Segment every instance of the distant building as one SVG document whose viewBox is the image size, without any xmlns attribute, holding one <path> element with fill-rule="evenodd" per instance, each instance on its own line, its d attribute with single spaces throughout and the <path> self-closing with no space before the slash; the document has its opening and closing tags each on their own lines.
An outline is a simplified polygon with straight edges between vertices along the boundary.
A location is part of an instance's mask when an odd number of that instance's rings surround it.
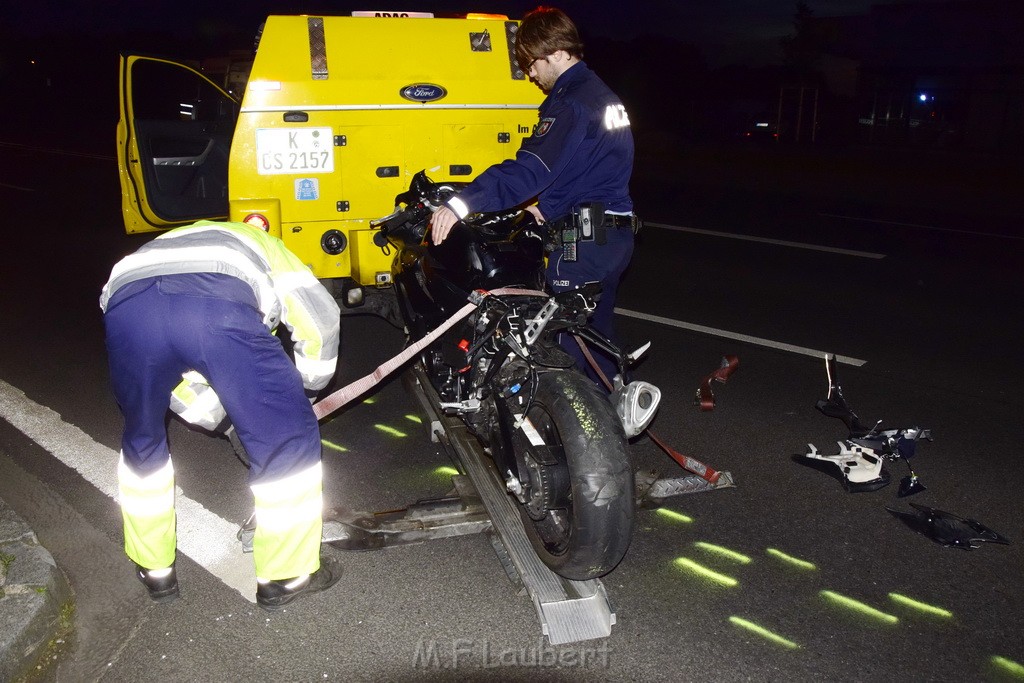
<svg viewBox="0 0 1024 683">
<path fill-rule="evenodd" d="M 987 153 L 1019 153 L 1024 150 L 1024 5 L 1019 0 L 955 0 L 948 2 L 929 2 L 874 5 L 866 17 L 821 18 L 837 28 L 836 39 L 827 52 L 858 63 L 855 97 L 858 139 L 863 143 L 892 146 L 917 146 Z"/>
</svg>

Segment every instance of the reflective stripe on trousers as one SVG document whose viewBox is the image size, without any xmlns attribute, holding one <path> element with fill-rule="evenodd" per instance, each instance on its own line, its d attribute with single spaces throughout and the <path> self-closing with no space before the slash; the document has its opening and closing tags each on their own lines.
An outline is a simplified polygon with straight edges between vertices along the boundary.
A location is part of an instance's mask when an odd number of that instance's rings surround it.
<svg viewBox="0 0 1024 683">
<path fill-rule="evenodd" d="M 280 480 L 251 485 L 255 502 L 256 526 L 253 547 L 256 575 L 260 580 L 280 580 L 311 573 L 319 569 L 319 554 L 322 532 L 322 466 L 319 462 L 306 470 Z"/>
<path fill-rule="evenodd" d="M 169 567 L 174 563 L 176 546 L 174 496 L 174 473 L 172 464 L 169 458 L 164 466 L 146 475 L 135 474 L 128 466 L 122 452 L 118 467 L 119 496 L 124 524 L 125 551 L 130 559 L 147 569 L 159 569 Z"/>
</svg>

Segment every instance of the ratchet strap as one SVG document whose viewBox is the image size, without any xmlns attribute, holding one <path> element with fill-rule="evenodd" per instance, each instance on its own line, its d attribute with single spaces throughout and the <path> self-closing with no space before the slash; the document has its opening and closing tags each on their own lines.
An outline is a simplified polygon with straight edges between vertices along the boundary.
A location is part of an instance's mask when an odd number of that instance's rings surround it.
<svg viewBox="0 0 1024 683">
<path fill-rule="evenodd" d="M 664 442 L 649 429 L 645 430 L 650 439 L 657 445 L 678 464 L 685 469 L 701 477 L 710 483 L 717 483 L 721 473 L 695 458 L 680 453 Z M 613 391 L 613 387 L 598 365 L 584 341 L 578 335 L 572 335 L 590 365 L 609 391 Z"/>
<path fill-rule="evenodd" d="M 510 288 L 501 288 L 490 291 L 478 290 L 471 294 L 467 303 L 453 315 L 424 337 L 407 347 L 399 354 L 378 366 L 373 372 L 327 396 L 313 406 L 314 416 L 319 420 L 333 413 L 356 397 L 361 395 L 377 384 L 384 378 L 403 365 L 454 325 L 480 306 L 487 296 L 534 296 L 548 298 L 548 294 L 539 290 Z"/>
<path fill-rule="evenodd" d="M 714 371 L 704 378 L 695 395 L 694 403 L 699 406 L 700 410 L 705 412 L 714 410 L 715 406 L 715 398 L 711 383 L 713 380 L 724 384 L 739 365 L 739 358 L 735 355 L 724 355 L 721 360 L 719 368 Z"/>
</svg>

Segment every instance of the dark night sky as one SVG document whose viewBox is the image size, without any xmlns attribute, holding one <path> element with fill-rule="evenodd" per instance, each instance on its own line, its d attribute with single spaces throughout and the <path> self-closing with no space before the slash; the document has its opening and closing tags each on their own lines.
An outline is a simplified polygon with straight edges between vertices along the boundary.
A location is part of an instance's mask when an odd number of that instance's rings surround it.
<svg viewBox="0 0 1024 683">
<path fill-rule="evenodd" d="M 112 35 L 143 31 L 165 31 L 181 38 L 205 37 L 208 41 L 230 32 L 251 33 L 267 14 L 347 14 L 354 9 L 432 11 L 436 13 L 476 11 L 500 12 L 516 18 L 536 4 L 519 0 L 375 0 L 367 2 L 309 0 L 303 3 L 288 0 L 128 0 L 25 0 L 4 3 L 0 19 L 7 29 L 22 35 L 72 32 L 93 35 Z M 585 37 L 614 37 L 629 38 L 645 34 L 662 35 L 699 46 L 711 61 L 725 61 L 759 54 L 758 43 L 773 49 L 778 37 L 789 34 L 797 0 L 691 0 L 685 3 L 671 0 L 565 0 L 550 3 L 563 8 L 580 26 Z M 818 17 L 864 13 L 874 3 L 870 0 L 805 0 Z M 943 0 L 915 0 L 919 2 L 937 2 Z"/>
</svg>

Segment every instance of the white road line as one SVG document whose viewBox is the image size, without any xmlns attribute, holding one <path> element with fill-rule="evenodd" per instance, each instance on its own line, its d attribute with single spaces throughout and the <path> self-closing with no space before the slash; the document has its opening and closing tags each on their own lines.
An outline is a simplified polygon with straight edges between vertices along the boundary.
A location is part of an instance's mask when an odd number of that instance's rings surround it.
<svg viewBox="0 0 1024 683">
<path fill-rule="evenodd" d="M 98 443 L 77 427 L 63 421 L 57 413 L 28 399 L 24 393 L 0 379 L 0 416 L 65 464 L 79 472 L 83 477 L 103 493 L 116 501 L 118 493 L 117 475 L 118 453 Z M 251 602 L 255 602 L 256 579 L 252 558 L 244 553 L 236 536 L 237 525 L 224 520 L 195 501 L 185 496 L 177 489 L 176 501 L 178 550 L 195 561 Z"/>
<path fill-rule="evenodd" d="M 972 231 L 960 229 L 943 228 L 935 226 L 888 220 L 876 219 L 825 213 L 819 213 L 820 216 L 835 218 L 844 220 L 902 226 L 941 232 L 970 235 L 1001 238 L 1013 240 L 1024 240 L 1024 237 L 1018 236 L 986 232 Z"/>
<path fill-rule="evenodd" d="M 662 324 L 678 328 L 773 348 L 823 359 L 827 352 L 774 341 L 680 321 L 669 318 L 648 314 L 621 308 L 615 308 L 614 312 L 620 315 Z M 868 361 L 851 357 L 836 354 L 836 361 L 842 363 L 859 367 L 865 365 Z"/>
<path fill-rule="evenodd" d="M 51 148 L 34 145 L 30 145 L 0 141 L 0 147 L 35 152 L 66 156 L 71 156 L 109 161 L 116 159 L 113 155 L 90 153 L 64 149 Z"/>
<path fill-rule="evenodd" d="M 853 250 L 789 241 L 743 235 L 709 230 L 649 222 L 645 221 L 643 225 L 651 227 L 674 231 L 685 232 L 741 240 L 771 244 L 781 246 L 826 252 L 872 259 L 884 259 L 887 255 L 877 253 Z"/>
<path fill-rule="evenodd" d="M 31 192 L 35 191 L 34 188 L 23 187 L 6 183 L 0 182 L 0 187 L 4 187 L 12 189 L 15 189 L 20 191 Z"/>
</svg>

